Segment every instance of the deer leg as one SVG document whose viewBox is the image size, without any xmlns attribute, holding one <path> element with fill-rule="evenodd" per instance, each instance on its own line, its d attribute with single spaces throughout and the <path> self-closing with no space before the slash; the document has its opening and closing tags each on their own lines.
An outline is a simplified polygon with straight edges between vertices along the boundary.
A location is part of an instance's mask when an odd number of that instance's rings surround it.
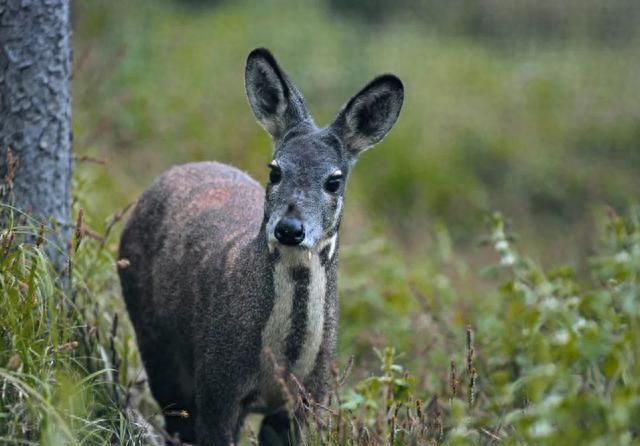
<svg viewBox="0 0 640 446">
<path fill-rule="evenodd" d="M 265 416 L 262 422 L 259 434 L 259 446 L 292 446 L 300 444 L 300 433 L 295 421 L 289 415 L 288 411 L 282 411 Z"/>
<path fill-rule="evenodd" d="M 246 414 L 243 396 L 245 395 L 246 383 L 231 381 L 229 377 L 222 374 L 211 373 L 208 368 L 201 372 L 209 372 L 209 376 L 201 379 L 197 385 L 196 404 L 197 415 L 196 420 L 197 446 L 226 446 L 239 444 L 240 433 Z M 230 367 L 232 371 L 238 368 Z"/>
<path fill-rule="evenodd" d="M 220 407 L 217 403 L 214 408 L 212 405 L 199 406 L 199 409 L 196 420 L 197 444 L 203 446 L 229 446 L 238 444 L 240 418 L 239 401 L 228 401 L 226 407 Z"/>
</svg>

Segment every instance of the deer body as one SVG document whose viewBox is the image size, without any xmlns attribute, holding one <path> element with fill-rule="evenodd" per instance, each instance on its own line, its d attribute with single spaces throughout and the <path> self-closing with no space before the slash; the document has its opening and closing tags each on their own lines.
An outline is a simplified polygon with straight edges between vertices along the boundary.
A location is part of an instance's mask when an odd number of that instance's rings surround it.
<svg viewBox="0 0 640 446">
<path fill-rule="evenodd" d="M 249 176 L 232 167 L 213 162 L 194 163 L 175 167 L 159 177 L 140 199 L 121 237 L 120 257 L 129 260 L 129 267 L 119 270 L 124 295 L 153 394 L 163 409 L 188 411 L 189 418 L 166 417 L 167 430 L 183 440 L 205 446 L 237 443 L 244 416 L 253 411 L 265 414 L 259 437 L 261 444 L 297 444 L 297 430 L 291 422 L 287 388 L 293 374 L 317 402 L 323 398 L 336 343 L 338 237 L 345 181 L 358 153 L 380 140 L 395 122 L 402 102 L 402 83 L 390 74 L 376 79 L 350 101 L 327 128 L 317 129 L 305 108 L 301 96 L 266 50 L 258 49 L 251 53 L 247 61 L 246 86 L 250 104 L 259 122 L 271 133 L 275 145 L 269 184 L 265 190 Z"/>
</svg>

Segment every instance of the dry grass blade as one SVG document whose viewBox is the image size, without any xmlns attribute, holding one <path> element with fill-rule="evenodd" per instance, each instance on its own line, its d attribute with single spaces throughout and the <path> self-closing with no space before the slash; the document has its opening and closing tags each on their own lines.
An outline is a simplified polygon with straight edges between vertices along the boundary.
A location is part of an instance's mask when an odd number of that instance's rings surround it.
<svg viewBox="0 0 640 446">
<path fill-rule="evenodd" d="M 458 384 L 458 380 L 457 376 L 456 365 L 453 359 L 450 363 L 449 387 L 450 389 L 450 399 L 452 399 L 456 398 L 457 394 Z"/>
<path fill-rule="evenodd" d="M 40 224 L 38 232 L 38 236 L 35 243 L 36 247 L 41 247 L 43 244 L 45 240 L 45 223 L 43 220 Z"/>
<path fill-rule="evenodd" d="M 492 439 L 492 443 L 496 442 L 500 442 L 503 441 L 503 438 L 486 429 L 480 426 L 479 431 Z"/>
<path fill-rule="evenodd" d="M 468 403 L 470 407 L 473 406 L 477 392 L 477 373 L 475 368 L 472 368 L 469 376 L 468 391 Z"/>
<path fill-rule="evenodd" d="M 342 373 L 337 379 L 337 385 L 339 386 L 343 386 L 346 380 L 350 374 L 354 363 L 354 359 L 353 355 L 351 355 L 348 360 L 346 365 Z"/>
<path fill-rule="evenodd" d="M 75 226 L 75 244 L 74 251 L 77 252 L 82 241 L 85 232 L 84 229 L 84 210 L 80 207 L 78 215 Z"/>
<path fill-rule="evenodd" d="M 473 342 L 473 333 L 472 329 L 469 324 L 466 329 L 466 368 L 467 374 L 471 374 L 473 368 L 473 364 L 475 353 Z"/>
<path fill-rule="evenodd" d="M 13 190 L 15 174 L 19 167 L 20 163 L 19 157 L 14 157 L 13 152 L 9 146 L 6 153 L 6 172 L 4 180 L 8 190 L 10 194 Z"/>
<path fill-rule="evenodd" d="M 444 434 L 443 419 L 442 421 L 443 412 L 437 397 L 435 394 L 428 403 L 426 410 L 426 415 L 427 421 L 426 426 L 427 434 L 427 438 L 438 440 L 442 438 Z"/>
<path fill-rule="evenodd" d="M 87 162 L 94 163 L 100 165 L 105 165 L 108 163 L 107 160 L 95 157 L 88 155 L 74 155 L 73 154 L 72 159 L 77 162 Z"/>
<path fill-rule="evenodd" d="M 129 203 L 123 208 L 108 219 L 105 231 L 100 248 L 103 249 L 110 234 L 114 226 L 122 220 L 126 214 L 136 203 L 135 201 Z"/>
</svg>

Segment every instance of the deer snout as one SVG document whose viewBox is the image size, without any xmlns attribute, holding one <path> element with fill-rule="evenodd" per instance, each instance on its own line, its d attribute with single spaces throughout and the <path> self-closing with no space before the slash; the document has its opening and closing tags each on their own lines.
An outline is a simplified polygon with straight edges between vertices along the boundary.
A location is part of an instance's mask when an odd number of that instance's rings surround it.
<svg viewBox="0 0 640 446">
<path fill-rule="evenodd" d="M 305 239 L 305 231 L 301 220 L 294 217 L 283 217 L 278 223 L 275 228 L 274 235 L 281 244 L 293 246 L 298 245 Z"/>
</svg>

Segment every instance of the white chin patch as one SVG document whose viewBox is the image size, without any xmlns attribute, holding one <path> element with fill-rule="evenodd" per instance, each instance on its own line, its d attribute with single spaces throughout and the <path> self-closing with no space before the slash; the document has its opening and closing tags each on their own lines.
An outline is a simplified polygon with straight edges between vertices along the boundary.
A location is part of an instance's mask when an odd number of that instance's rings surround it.
<svg viewBox="0 0 640 446">
<path fill-rule="evenodd" d="M 325 240 L 320 243 L 318 248 L 318 252 L 322 252 L 328 245 L 329 247 L 328 258 L 330 261 L 333 257 L 335 253 L 337 241 L 337 233 Z"/>
</svg>

